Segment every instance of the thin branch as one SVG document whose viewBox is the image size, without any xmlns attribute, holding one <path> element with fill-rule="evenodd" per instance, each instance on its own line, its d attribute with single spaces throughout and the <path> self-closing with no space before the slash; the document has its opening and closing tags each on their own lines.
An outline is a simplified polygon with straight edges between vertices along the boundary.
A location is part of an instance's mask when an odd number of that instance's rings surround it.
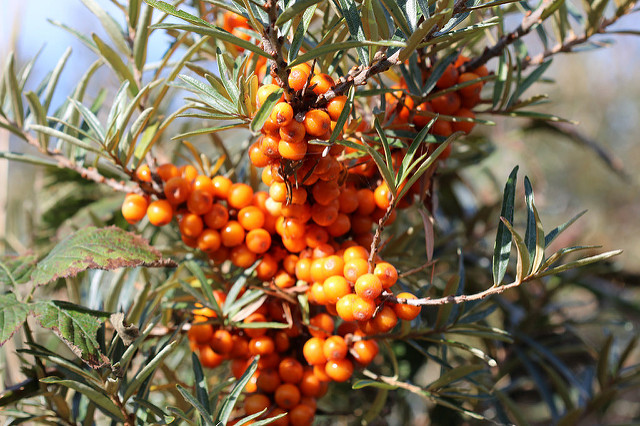
<svg viewBox="0 0 640 426">
<path fill-rule="evenodd" d="M 270 61 L 271 67 L 271 75 L 279 86 L 283 88 L 285 98 L 288 102 L 292 98 L 294 91 L 289 87 L 288 82 L 287 62 L 285 60 L 283 54 L 283 40 L 278 37 L 278 31 L 275 25 L 278 15 L 278 5 L 276 0 L 267 0 L 264 5 L 269 17 L 269 25 L 265 27 L 262 36 L 262 43 L 265 51 L 273 57 Z"/>
<path fill-rule="evenodd" d="M 375 261 L 376 257 L 379 247 L 382 232 L 385 224 L 393 212 L 395 208 L 395 198 L 392 193 L 391 197 L 390 204 L 386 211 L 384 216 L 379 220 L 374 237 L 371 245 L 369 258 L 368 261 L 368 272 L 373 273 L 375 266 Z"/>
</svg>

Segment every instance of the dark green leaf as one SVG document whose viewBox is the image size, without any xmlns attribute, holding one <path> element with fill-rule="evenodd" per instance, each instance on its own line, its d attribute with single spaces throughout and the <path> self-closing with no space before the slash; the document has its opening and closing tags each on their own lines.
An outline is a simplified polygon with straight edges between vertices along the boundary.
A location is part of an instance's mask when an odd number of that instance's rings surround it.
<svg viewBox="0 0 640 426">
<path fill-rule="evenodd" d="M 342 15 L 346 22 L 352 38 L 357 41 L 364 41 L 366 40 L 363 29 L 360 12 L 356 3 L 355 0 L 335 0 L 336 5 L 338 6 Z M 369 57 L 368 50 L 363 46 L 356 47 L 360 63 L 364 66 L 369 66 Z"/>
<path fill-rule="evenodd" d="M 269 117 L 273 108 L 279 101 L 283 93 L 283 89 L 278 89 L 270 94 L 265 101 L 260 107 L 256 113 L 250 125 L 250 129 L 254 132 L 258 132 L 263 126 L 266 121 Z"/>
<path fill-rule="evenodd" d="M 397 386 L 391 385 L 386 383 L 368 379 L 361 379 L 352 384 L 352 389 L 360 389 L 368 387 L 372 387 L 382 389 L 393 390 L 397 389 Z"/>
<path fill-rule="evenodd" d="M 493 261 L 493 276 L 494 286 L 499 285 L 503 279 L 508 265 L 511 247 L 512 236 L 505 224 L 501 222 L 499 222 L 494 248 Z M 512 171 L 505 186 L 501 211 L 500 216 L 504 218 L 510 223 L 513 221 L 517 172 L 519 167 L 517 165 Z"/>
<path fill-rule="evenodd" d="M 205 376 L 198 356 L 196 352 L 192 352 L 192 362 L 194 374 L 195 381 L 194 385 L 198 402 L 204 407 L 207 414 L 211 414 L 209 403 L 209 397 L 207 387 L 207 381 Z"/>
<path fill-rule="evenodd" d="M 501 217 L 502 222 L 503 222 L 511 234 L 516 244 L 517 256 L 517 266 L 516 279 L 519 283 L 526 277 L 529 270 L 530 262 L 530 257 L 523 239 L 520 234 L 515 231 L 512 226 L 505 218 Z"/>
<path fill-rule="evenodd" d="M 124 267 L 135 267 L 139 266 L 156 267 L 176 266 L 173 262 L 163 258 L 159 251 L 150 246 L 146 240 L 139 236 L 116 227 L 102 228 L 89 227 L 81 230 L 69 236 L 54 247 L 44 259 L 39 262 L 31 277 L 35 285 L 42 285 L 59 278 L 74 276 L 87 269 L 102 269 L 109 270 Z"/>
<path fill-rule="evenodd" d="M 149 360 L 128 385 L 122 399 L 124 404 L 140 387 L 144 382 L 159 366 L 166 356 L 174 350 L 178 345 L 178 341 L 173 341 L 164 346 L 150 361 Z"/>
<path fill-rule="evenodd" d="M 200 267 L 197 262 L 192 260 L 186 262 L 186 266 L 194 275 L 198 280 L 203 291 L 206 296 L 209 303 L 218 316 L 222 317 L 223 315 L 222 310 L 217 301 L 214 295 L 213 290 L 209 281 L 206 277 L 203 270 Z"/>
<path fill-rule="evenodd" d="M 412 33 L 411 28 L 410 28 L 405 16 L 402 11 L 398 5 L 398 2 L 391 0 L 381 0 L 381 2 L 393 18 L 394 21 L 398 26 L 404 33 L 405 37 L 409 37 Z"/>
<path fill-rule="evenodd" d="M 298 0 L 289 7 L 284 10 L 280 15 L 276 21 L 275 26 L 281 26 L 288 21 L 292 19 L 296 16 L 308 10 L 311 6 L 315 5 L 322 0 Z"/>
<path fill-rule="evenodd" d="M 10 339 L 15 332 L 20 328 L 26 319 L 30 309 L 29 305 L 18 301 L 14 293 L 7 293 L 9 294 L 0 295 L 0 346 L 4 345 L 5 342 Z"/>
<path fill-rule="evenodd" d="M 288 61 L 290 62 L 294 60 L 297 56 L 301 47 L 316 9 L 316 5 L 313 5 L 304 11 L 301 22 L 296 28 L 291 44 L 288 54 Z M 317 3 L 317 0 L 311 0 L 313 1 Z"/>
<path fill-rule="evenodd" d="M 176 386 L 178 390 L 188 403 L 192 405 L 198 412 L 205 425 L 212 426 L 216 426 L 216 424 L 222 424 L 220 423 L 216 423 L 206 409 L 199 400 L 195 398 L 183 387 L 178 384 Z"/>
<path fill-rule="evenodd" d="M 448 371 L 442 375 L 436 380 L 428 385 L 426 389 L 428 391 L 435 391 L 444 387 L 454 382 L 469 376 L 476 371 L 481 370 L 485 368 L 485 366 L 481 364 L 471 364 L 467 365 L 463 365 L 455 368 Z"/>
<path fill-rule="evenodd" d="M 530 264 L 530 269 L 525 273 L 535 273 L 544 260 L 544 232 L 534 200 L 533 190 L 529 179 L 525 176 L 524 184 L 525 186 L 525 200 L 527 207 L 527 224 L 524 241 L 529 254 Z"/>
<path fill-rule="evenodd" d="M 39 380 L 43 383 L 59 385 L 70 388 L 87 397 L 101 410 L 113 417 L 123 422 L 126 420 L 123 414 L 115 404 L 107 395 L 103 390 L 98 390 L 83 383 L 72 380 L 65 380 L 52 377 L 47 377 Z"/>
<path fill-rule="evenodd" d="M 406 45 L 402 42 L 396 41 L 365 41 L 350 40 L 327 44 L 315 48 L 298 57 L 287 66 L 292 67 L 301 63 L 307 62 L 333 52 L 340 51 L 344 51 L 353 48 L 368 46 L 390 46 L 403 47 Z"/>
<path fill-rule="evenodd" d="M 541 78 L 544 73 L 551 64 L 553 60 L 549 60 L 544 62 L 533 71 L 517 86 L 512 95 L 507 105 L 509 107 L 516 103 L 518 100 L 530 86 Z"/>
<path fill-rule="evenodd" d="M 136 96 L 139 89 L 136 81 L 131 71 L 121 58 L 118 53 L 100 39 L 96 34 L 92 34 L 92 37 L 102 56 L 114 71 L 121 81 L 128 81 L 129 83 L 128 89 L 132 96 Z"/>
<path fill-rule="evenodd" d="M 257 369 L 257 367 L 259 356 L 255 357 L 244 373 L 237 382 L 234 387 L 225 399 L 216 418 L 216 424 L 226 424 L 230 417 L 237 400 L 243 390 Z"/>
<path fill-rule="evenodd" d="M 545 248 L 549 246 L 555 239 L 559 235 L 570 226 L 583 215 L 588 211 L 584 210 L 579 213 L 565 223 L 557 227 L 548 233 L 545 237 L 545 243 L 544 241 Z"/>
</svg>

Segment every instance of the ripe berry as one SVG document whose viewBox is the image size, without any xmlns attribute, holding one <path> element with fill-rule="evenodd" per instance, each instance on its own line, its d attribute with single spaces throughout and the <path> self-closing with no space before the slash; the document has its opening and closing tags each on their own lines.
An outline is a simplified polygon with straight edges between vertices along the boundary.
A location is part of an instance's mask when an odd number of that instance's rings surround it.
<svg viewBox="0 0 640 426">
<path fill-rule="evenodd" d="M 295 407 L 289 411 L 288 417 L 290 426 L 311 426 L 314 420 L 315 410 L 311 407 L 304 404 L 300 404 Z"/>
<path fill-rule="evenodd" d="M 395 312 L 398 318 L 405 320 L 410 321 L 417 317 L 421 311 L 421 307 L 412 305 L 398 303 L 392 305 Z M 402 299 L 417 299 L 416 295 L 406 292 L 402 292 L 395 297 Z"/>
<path fill-rule="evenodd" d="M 337 382 L 345 382 L 350 378 L 353 373 L 354 368 L 352 363 L 349 359 L 343 358 L 341 359 L 336 359 L 327 361 L 325 368 L 327 375 L 333 380 Z"/>
<path fill-rule="evenodd" d="M 469 134 L 475 125 L 474 122 L 462 121 L 451 122 L 452 131 L 462 131 Z M 463 117 L 468 118 L 475 119 L 475 114 L 468 109 L 464 108 L 460 108 L 455 115 L 458 117 Z"/>
<path fill-rule="evenodd" d="M 265 217 L 264 213 L 256 206 L 248 206 L 241 209 L 240 210 L 237 215 L 237 220 L 242 226 L 245 230 L 249 231 L 260 228 L 264 225 Z"/>
<path fill-rule="evenodd" d="M 376 308 L 376 304 L 373 300 L 360 297 L 361 296 L 357 296 L 354 300 L 352 305 L 353 317 L 358 321 L 366 321 L 372 318 Z"/>
<path fill-rule="evenodd" d="M 215 352 L 211 347 L 207 345 L 199 346 L 199 359 L 202 365 L 207 368 L 214 368 L 222 364 L 224 360 L 224 356 Z"/>
<path fill-rule="evenodd" d="M 223 205 L 218 203 L 214 203 L 211 208 L 208 212 L 204 214 L 203 219 L 205 223 L 209 228 L 216 229 L 220 229 L 224 227 L 227 223 L 229 218 L 229 214 L 227 208 Z"/>
<path fill-rule="evenodd" d="M 351 293 L 351 287 L 345 278 L 339 275 L 331 276 L 324 281 L 323 287 L 327 302 L 334 304 L 338 302 L 340 298 L 347 295 Z"/>
<path fill-rule="evenodd" d="M 436 87 L 440 89 L 444 89 L 453 86 L 457 82 L 459 74 L 454 64 L 449 64 L 442 75 L 436 83 Z"/>
<path fill-rule="evenodd" d="M 247 396 L 244 401 L 243 407 L 246 414 L 251 415 L 263 411 L 271 406 L 271 401 L 266 395 L 262 394 L 256 393 Z"/>
<path fill-rule="evenodd" d="M 302 364 L 295 359 L 290 357 L 288 357 L 281 360 L 278 369 L 279 374 L 282 381 L 288 383 L 296 384 L 300 382 L 303 378 L 304 370 Z"/>
<path fill-rule="evenodd" d="M 211 193 L 204 190 L 198 190 L 191 191 L 187 200 L 187 207 L 190 212 L 198 215 L 202 215 L 208 212 L 212 208 L 213 202 L 213 197 Z"/>
<path fill-rule="evenodd" d="M 256 104 L 258 108 L 265 102 L 269 95 L 270 95 L 274 92 L 279 89 L 279 86 L 278 86 L 274 84 L 268 84 L 260 87 L 257 92 L 256 97 Z"/>
<path fill-rule="evenodd" d="M 454 115 L 456 111 L 460 108 L 461 102 L 460 96 L 454 92 L 449 92 L 433 99 L 431 101 L 432 106 L 435 112 L 440 114 L 447 115 Z"/>
<path fill-rule="evenodd" d="M 198 248 L 203 251 L 208 252 L 213 252 L 219 249 L 221 245 L 221 237 L 218 231 L 213 229 L 207 228 L 199 235 L 197 240 Z"/>
<path fill-rule="evenodd" d="M 270 118 L 277 123 L 280 127 L 289 125 L 293 119 L 294 113 L 292 106 L 286 102 L 280 102 L 275 105 L 271 113 Z"/>
<path fill-rule="evenodd" d="M 157 168 L 157 173 L 160 177 L 163 182 L 166 182 L 172 178 L 179 176 L 178 168 L 174 165 L 170 163 L 165 164 L 161 165 Z"/>
<path fill-rule="evenodd" d="M 324 343 L 324 339 L 317 337 L 313 337 L 306 341 L 303 347 L 303 354 L 307 362 L 311 365 L 317 365 L 324 364 L 326 361 L 323 350 Z"/>
<path fill-rule="evenodd" d="M 393 329 L 396 325 L 398 321 L 398 317 L 395 313 L 393 308 L 385 304 L 377 313 L 373 320 L 373 325 L 377 333 L 385 333 Z"/>
<path fill-rule="evenodd" d="M 171 222 L 173 215 L 173 209 L 171 205 L 168 201 L 164 200 L 156 200 L 149 204 L 147 211 L 147 215 L 151 224 L 155 226 L 162 226 L 166 225 Z"/>
<path fill-rule="evenodd" d="M 288 83 L 291 88 L 296 91 L 302 90 L 307 82 L 311 69 L 309 65 L 305 64 L 300 64 L 291 68 L 291 71 L 288 77 Z"/>
<path fill-rule="evenodd" d="M 360 364 L 365 366 L 372 362 L 375 357 L 378 353 L 379 349 L 378 344 L 375 340 L 371 339 L 361 340 L 354 343 L 352 349 L 352 353 L 356 361 Z"/>
<path fill-rule="evenodd" d="M 145 182 L 151 182 L 152 180 L 151 172 L 149 167 L 147 164 L 140 165 L 136 171 L 136 176 L 138 180 Z"/>
<path fill-rule="evenodd" d="M 345 321 L 354 321 L 355 319 L 353 308 L 353 304 L 358 296 L 352 293 L 350 293 L 345 295 L 338 300 L 336 304 L 336 309 L 339 316 Z"/>
<path fill-rule="evenodd" d="M 222 243 L 225 247 L 231 247 L 236 246 L 240 244 L 244 241 L 245 233 L 244 228 L 236 221 L 229 221 L 220 231 Z"/>
<path fill-rule="evenodd" d="M 248 232 L 245 239 L 247 248 L 254 253 L 260 254 L 264 253 L 268 251 L 271 245 L 271 234 L 264 229 L 258 228 L 259 229 L 254 229 Z"/>
<path fill-rule="evenodd" d="M 462 96 L 467 98 L 471 98 L 479 96 L 483 86 L 483 81 L 479 81 L 473 84 L 460 88 L 458 91 Z M 467 72 L 460 75 L 457 82 L 460 84 L 475 80 L 480 78 L 476 73 Z"/>
<path fill-rule="evenodd" d="M 293 119 L 288 125 L 280 128 L 279 133 L 281 140 L 291 143 L 295 144 L 303 142 L 305 136 L 306 130 L 305 125 Z"/>
<path fill-rule="evenodd" d="M 348 260 L 345 263 L 343 270 L 343 275 L 349 282 L 356 283 L 357 279 L 368 272 L 368 264 L 367 260 L 360 258 Z"/>
<path fill-rule="evenodd" d="M 295 143 L 289 142 L 285 140 L 280 140 L 278 144 L 278 151 L 279 155 L 286 159 L 294 161 L 298 161 L 304 159 L 307 152 L 307 144 L 303 141 L 304 142 Z"/>
<path fill-rule="evenodd" d="M 327 360 L 335 360 L 345 358 L 348 350 L 347 345 L 344 340 L 341 336 L 334 335 L 326 339 L 323 346 L 323 352 Z"/>
<path fill-rule="evenodd" d="M 255 262 L 257 258 L 256 253 L 251 250 L 244 244 L 239 244 L 231 249 L 229 258 L 234 265 L 241 268 L 247 268 L 251 266 Z"/>
<path fill-rule="evenodd" d="M 212 182 L 214 189 L 214 194 L 216 198 L 227 199 L 231 188 L 232 184 L 231 180 L 223 176 L 218 176 L 212 177 Z"/>
<path fill-rule="evenodd" d="M 180 204 L 186 201 L 190 195 L 191 187 L 190 183 L 183 177 L 178 176 L 170 179 L 165 183 L 164 189 L 164 193 L 166 197 L 167 201 L 174 205 Z"/>
<path fill-rule="evenodd" d="M 265 370 L 260 370 L 256 383 L 257 387 L 262 391 L 268 393 L 274 392 L 281 383 L 280 377 L 277 371 L 273 369 L 269 369 Z"/>
<path fill-rule="evenodd" d="M 396 268 L 392 265 L 386 262 L 381 262 L 375 265 L 374 274 L 380 281 L 384 289 L 388 289 L 396 283 L 398 278 L 398 274 Z"/>
<path fill-rule="evenodd" d="M 325 111 L 314 109 L 307 112 L 304 119 L 304 126 L 306 133 L 312 136 L 320 137 L 331 131 L 331 120 L 329 116 Z"/>
<path fill-rule="evenodd" d="M 148 206 L 149 204 L 147 198 L 141 195 L 132 193 L 126 196 L 121 208 L 122 215 L 129 224 L 134 224 L 144 218 L 147 213 Z"/>
<path fill-rule="evenodd" d="M 391 192 L 386 182 L 382 182 L 374 191 L 374 200 L 378 208 L 382 209 L 386 211 L 390 205 L 391 201 Z"/>
<path fill-rule="evenodd" d="M 344 108 L 347 101 L 347 97 L 343 95 L 334 98 L 328 102 L 327 107 L 327 111 L 332 121 L 337 121 Z"/>
<path fill-rule="evenodd" d="M 313 87 L 313 94 L 320 95 L 325 93 L 332 88 L 335 84 L 333 80 L 329 75 L 321 73 L 322 74 L 317 74 L 312 77 L 310 81 L 310 86 Z"/>
<path fill-rule="evenodd" d="M 223 329 L 219 329 L 214 332 L 212 338 L 211 336 L 210 344 L 213 350 L 217 353 L 223 355 L 230 353 L 233 348 L 234 343 L 233 342 L 231 333 L 228 331 Z"/>
<path fill-rule="evenodd" d="M 252 201 L 253 195 L 253 189 L 249 185 L 242 183 L 235 183 L 230 187 L 227 199 L 228 202 L 231 207 L 239 209 L 250 205 Z"/>
<path fill-rule="evenodd" d="M 265 335 L 258 337 L 254 338 L 249 341 L 249 351 L 251 355 L 266 355 L 274 353 L 275 349 L 275 345 L 273 339 L 270 337 Z"/>
<path fill-rule="evenodd" d="M 278 406 L 286 410 L 289 410 L 299 404 L 301 397 L 300 391 L 296 385 L 289 383 L 282 383 L 276 390 L 274 396 L 275 401 Z"/>
<path fill-rule="evenodd" d="M 325 313 L 320 313 L 311 318 L 309 322 L 310 322 L 309 331 L 311 335 L 315 337 L 326 338 L 333 334 L 334 328 L 334 322 L 331 316 Z"/>
<path fill-rule="evenodd" d="M 367 273 L 357 278 L 355 285 L 355 291 L 357 295 L 363 298 L 372 300 L 378 297 L 381 293 L 383 288 L 381 282 L 378 277 L 373 274 Z"/>
</svg>

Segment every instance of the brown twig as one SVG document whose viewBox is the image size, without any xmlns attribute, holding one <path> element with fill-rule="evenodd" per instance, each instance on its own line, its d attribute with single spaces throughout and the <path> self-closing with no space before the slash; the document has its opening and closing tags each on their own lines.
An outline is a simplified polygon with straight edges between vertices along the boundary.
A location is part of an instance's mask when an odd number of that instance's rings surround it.
<svg viewBox="0 0 640 426">
<path fill-rule="evenodd" d="M 370 253 L 368 261 L 368 272 L 373 273 L 375 266 L 375 262 L 377 251 L 378 251 L 382 232 L 385 224 L 393 212 L 395 208 L 395 197 L 391 194 L 390 204 L 386 211 L 384 216 L 379 220 L 373 240 L 371 246 Z"/>
<path fill-rule="evenodd" d="M 283 54 L 282 41 L 278 36 L 278 31 L 275 25 L 278 15 L 278 8 L 277 1 L 273 0 L 268 0 L 264 3 L 264 7 L 269 17 L 269 25 L 265 27 L 262 36 L 262 42 L 264 50 L 273 57 L 270 61 L 271 65 L 271 75 L 279 86 L 284 89 L 285 100 L 290 101 L 293 96 L 294 92 L 288 85 L 288 80 L 287 63 L 284 58 Z"/>
</svg>

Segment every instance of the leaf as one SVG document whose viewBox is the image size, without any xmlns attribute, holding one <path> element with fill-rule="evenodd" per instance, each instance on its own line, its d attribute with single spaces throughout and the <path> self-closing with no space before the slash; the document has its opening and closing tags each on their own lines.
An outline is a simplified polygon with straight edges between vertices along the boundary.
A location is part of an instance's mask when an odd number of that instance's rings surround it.
<svg viewBox="0 0 640 426">
<path fill-rule="evenodd" d="M 557 274 L 568 270 L 573 269 L 591 264 L 597 262 L 611 258 L 620 254 L 624 251 L 622 250 L 614 250 L 596 255 L 584 258 L 561 265 L 557 267 L 545 270 L 540 273 L 536 274 L 536 277 L 542 277 Z"/>
<path fill-rule="evenodd" d="M 435 391 L 444 387 L 456 381 L 464 378 L 479 370 L 484 369 L 484 365 L 480 364 L 471 364 L 469 365 L 463 365 L 455 368 L 448 371 L 442 375 L 436 380 L 427 386 L 426 391 Z"/>
<path fill-rule="evenodd" d="M 116 52 L 95 34 L 91 35 L 102 56 L 111 67 L 121 81 L 128 81 L 129 83 L 128 89 L 131 95 L 135 97 L 138 93 L 139 88 L 135 79 L 131 71 Z"/>
<path fill-rule="evenodd" d="M 290 6 L 285 9 L 278 17 L 275 23 L 276 26 L 281 26 L 288 21 L 292 19 L 296 16 L 300 14 L 305 12 L 310 7 L 316 4 L 323 0 L 298 0 Z"/>
<path fill-rule="evenodd" d="M 549 60 L 544 62 L 528 75 L 523 82 L 518 85 L 512 94 L 510 99 L 507 104 L 507 108 L 511 106 L 518 101 L 519 97 L 534 83 L 539 80 L 551 64 L 553 60 Z"/>
<path fill-rule="evenodd" d="M 39 380 L 46 384 L 54 384 L 64 386 L 74 390 L 80 394 L 85 396 L 95 404 L 101 410 L 113 417 L 123 422 L 126 420 L 123 414 L 111 399 L 106 395 L 104 391 L 96 389 L 83 383 L 72 380 L 65 380 L 52 377 L 47 377 Z"/>
<path fill-rule="evenodd" d="M 512 236 L 504 223 L 500 222 L 498 226 L 494 248 L 493 261 L 493 276 L 494 286 L 500 285 L 505 275 L 510 256 Z M 512 171 L 505 186 L 501 211 L 500 216 L 504 218 L 510 223 L 513 221 L 515 197 L 516 178 L 519 166 L 516 166 Z"/>
<path fill-rule="evenodd" d="M 29 305 L 17 300 L 15 294 L 9 292 L 8 294 L 0 295 L 0 347 L 13 336 L 13 335 L 22 325 L 25 321 L 30 310 Z"/>
<path fill-rule="evenodd" d="M 0 284 L 7 286 L 12 285 L 14 286 L 26 283 L 30 280 L 30 276 L 35 266 L 37 259 L 35 255 L 26 255 L 17 257 L 8 256 L 0 258 Z"/>
<path fill-rule="evenodd" d="M 38 96 L 34 92 L 30 91 L 25 94 L 25 95 L 31 111 L 36 123 L 43 126 L 47 126 L 47 117 L 46 112 L 44 108 L 40 102 Z M 38 141 L 41 149 L 45 151 L 48 147 L 49 139 L 48 135 L 41 133 L 37 133 Z"/>
<path fill-rule="evenodd" d="M 207 389 L 207 382 L 198 356 L 196 352 L 192 352 L 192 362 L 194 374 L 195 381 L 194 385 L 198 402 L 204 407 L 207 414 L 211 414 L 211 411 L 209 403 L 209 397 Z"/>
<path fill-rule="evenodd" d="M 203 420 L 205 425 L 210 426 L 215 426 L 219 424 L 225 424 L 223 423 L 219 423 L 214 421 L 211 416 L 206 409 L 199 400 L 195 398 L 183 387 L 178 384 L 176 386 L 178 390 L 188 403 L 192 405 L 198 412 Z M 197 357 L 196 353 L 192 354 Z"/>
<path fill-rule="evenodd" d="M 355 93 L 355 88 L 356 87 L 352 86 L 347 94 L 347 100 L 336 122 L 335 128 L 330 137 L 328 142 L 330 146 L 334 144 L 340 136 L 344 127 L 348 120 L 353 104 Z"/>
<path fill-rule="evenodd" d="M 44 97 L 44 101 L 42 104 L 46 115 L 46 111 L 48 111 L 52 100 L 54 91 L 56 87 L 61 73 L 72 51 L 69 46 L 65 51 L 56 65 L 53 70 L 50 77 L 46 87 L 43 93 Z"/>
<path fill-rule="evenodd" d="M 610 364 L 612 360 L 611 358 L 612 346 L 614 342 L 614 338 L 613 334 L 609 334 L 603 346 L 600 350 L 596 369 L 597 373 L 596 376 L 601 389 L 606 389 L 609 385 L 611 367 Z"/>
<path fill-rule="evenodd" d="M 511 224 L 505 219 L 501 216 L 501 220 L 505 225 L 511 234 L 516 244 L 517 256 L 517 269 L 516 278 L 517 282 L 521 282 L 526 277 L 529 270 L 530 262 L 530 257 L 523 239 L 513 228 Z"/>
<path fill-rule="evenodd" d="M 197 94 L 200 99 L 207 105 L 219 111 L 232 116 L 236 114 L 236 106 L 220 93 L 210 86 L 208 86 L 192 77 L 184 75 L 180 75 L 179 78 L 188 84 L 178 84 L 178 86 Z"/>
<path fill-rule="evenodd" d="M 92 152 L 101 156 L 105 155 L 103 151 L 83 141 L 64 132 L 44 126 L 33 124 L 29 126 L 29 129 L 39 132 L 41 132 L 69 143 L 87 151 Z"/>
<path fill-rule="evenodd" d="M 334 0 L 335 4 L 339 7 L 341 14 L 345 20 L 352 38 L 357 41 L 365 41 L 366 39 L 363 29 L 360 12 L 356 3 L 355 0 Z M 364 66 L 369 66 L 369 54 L 367 49 L 362 46 L 357 47 L 357 52 L 360 62 Z"/>
<path fill-rule="evenodd" d="M 299 56 L 293 61 L 289 63 L 288 67 L 290 68 L 301 63 L 307 62 L 333 52 L 340 51 L 345 51 L 352 48 L 356 48 L 366 46 L 388 46 L 403 47 L 406 45 L 402 42 L 390 40 L 384 41 L 367 41 L 350 40 L 327 44 L 312 49 L 304 54 Z"/>
<path fill-rule="evenodd" d="M 133 43 L 133 54 L 135 66 L 138 70 L 142 70 L 146 62 L 148 39 L 149 41 L 149 29 L 153 12 L 152 8 L 146 5 L 142 10 L 142 14 L 139 15 L 136 26 L 135 37 Z M 135 1 L 131 1 L 130 5 L 134 2 Z"/>
<path fill-rule="evenodd" d="M 68 99 L 78 110 L 82 116 L 85 122 L 88 126 L 95 133 L 98 142 L 103 143 L 105 142 L 105 131 L 99 121 L 97 117 L 91 110 L 81 103 L 73 99 Z"/>
<path fill-rule="evenodd" d="M 144 366 L 130 383 L 127 387 L 122 400 L 123 404 L 138 390 L 143 383 L 157 368 L 167 355 L 173 351 L 178 345 L 178 341 L 174 340 L 165 346 L 150 360 Z"/>
<path fill-rule="evenodd" d="M 20 92 L 20 87 L 17 80 L 15 72 L 15 64 L 14 53 L 10 52 L 4 72 L 5 74 L 5 82 L 10 98 L 14 117 L 13 118 L 18 127 L 22 128 L 24 121 L 24 110 L 22 100 L 22 96 Z M 0 101 L 4 101 L 1 98 Z"/>
<path fill-rule="evenodd" d="M 56 335 L 61 338 L 74 353 L 91 367 L 96 368 L 106 365 L 109 361 L 107 357 L 100 353 L 97 333 L 103 322 L 104 318 L 108 317 L 107 313 L 92 310 L 65 301 L 42 300 L 35 304 L 34 311 L 41 326 L 53 330 Z"/>
<path fill-rule="evenodd" d="M 525 186 L 525 200 L 527 207 L 527 224 L 524 241 L 531 261 L 529 270 L 525 272 L 528 274 L 536 272 L 544 260 L 544 232 L 534 200 L 534 196 L 531 184 L 527 176 L 525 176 L 524 184 Z"/>
<path fill-rule="evenodd" d="M 156 0 L 143 0 L 152 7 L 170 15 L 177 17 L 192 24 L 208 27 L 212 27 L 212 25 L 206 21 L 200 18 L 190 14 L 184 11 L 176 9 L 175 6 L 165 2 Z"/>
<path fill-rule="evenodd" d="M 544 241 L 545 248 L 549 246 L 559 235 L 576 221 L 588 211 L 584 210 L 579 213 L 565 223 L 557 227 L 550 232 L 545 236 L 545 243 Z"/>
<path fill-rule="evenodd" d="M 380 0 L 389 13 L 393 18 L 394 21 L 402 31 L 404 33 L 405 37 L 409 37 L 412 33 L 411 29 L 402 11 L 395 0 Z"/>
<path fill-rule="evenodd" d="M 271 93 L 260 107 L 251 122 L 250 127 L 251 131 L 256 132 L 260 131 L 260 130 L 269 117 L 273 108 L 279 101 L 284 90 L 280 88 Z"/>
<path fill-rule="evenodd" d="M 368 379 L 361 379 L 352 384 L 352 389 L 360 389 L 368 387 L 372 387 L 381 389 L 394 390 L 398 387 L 387 383 L 377 381 Z"/>
<path fill-rule="evenodd" d="M 97 16 L 105 30 L 121 54 L 129 56 L 131 52 L 123 34 L 122 28 L 117 23 L 95 0 L 81 0 L 84 4 L 93 14 Z M 130 25 L 134 25 L 133 21 Z"/>
<path fill-rule="evenodd" d="M 198 280 L 203 291 L 211 307 L 216 313 L 219 317 L 223 316 L 222 310 L 217 301 L 214 295 L 213 290 L 210 284 L 203 271 L 200 267 L 197 262 L 192 260 L 186 262 L 186 266 L 189 271 L 193 273 Z"/>
<path fill-rule="evenodd" d="M 166 267 L 175 266 L 175 262 L 163 258 L 159 251 L 152 247 L 142 237 L 113 226 L 106 228 L 87 227 L 69 236 L 55 246 L 44 259 L 39 262 L 31 276 L 35 285 L 42 285 L 59 278 L 72 277 L 87 269 L 101 269 L 110 270 L 123 267 L 135 267 L 139 266 L 154 267 Z"/>
<path fill-rule="evenodd" d="M 244 373 L 237 382 L 234 387 L 225 399 L 223 404 L 216 418 L 216 424 L 226 424 L 232 412 L 238 398 L 245 387 L 257 369 L 259 356 L 256 356 L 253 360 Z"/>
</svg>

